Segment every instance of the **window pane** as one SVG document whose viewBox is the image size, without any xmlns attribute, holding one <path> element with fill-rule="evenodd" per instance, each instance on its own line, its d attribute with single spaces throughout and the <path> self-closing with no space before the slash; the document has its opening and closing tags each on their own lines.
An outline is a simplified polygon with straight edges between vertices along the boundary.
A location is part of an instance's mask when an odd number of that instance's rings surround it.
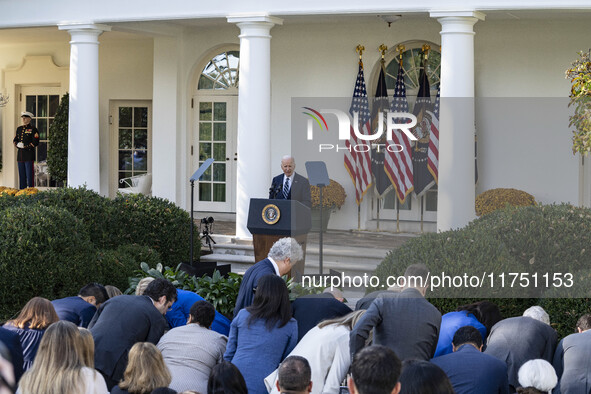
<svg viewBox="0 0 591 394">
<path fill-rule="evenodd" d="M 59 95 L 50 95 L 49 98 L 49 116 L 51 117 L 55 117 L 59 104 L 60 99 Z"/>
<path fill-rule="evenodd" d="M 119 151 L 119 162 L 118 169 L 121 171 L 131 171 L 132 169 L 132 152 L 129 150 L 125 151 Z"/>
<path fill-rule="evenodd" d="M 425 203 L 426 211 L 436 212 L 437 210 L 437 192 L 429 191 L 426 195 L 426 199 Z"/>
<path fill-rule="evenodd" d="M 147 130 L 137 129 L 134 132 L 134 148 L 137 149 L 147 149 Z"/>
<path fill-rule="evenodd" d="M 132 127 L 132 107 L 120 107 L 119 110 L 119 127 Z"/>
<path fill-rule="evenodd" d="M 204 161 L 209 158 L 211 158 L 211 152 L 212 148 L 210 143 L 200 143 L 199 146 L 199 159 L 200 161 Z"/>
<path fill-rule="evenodd" d="M 221 182 L 225 182 L 226 180 L 226 164 L 224 163 L 214 163 L 213 166 L 213 181 Z"/>
<path fill-rule="evenodd" d="M 382 209 L 395 209 L 396 197 L 396 193 L 392 190 L 385 195 L 383 199 L 383 204 Z"/>
<path fill-rule="evenodd" d="M 225 121 L 226 119 L 226 103 L 224 102 L 218 102 L 214 103 L 214 120 L 217 121 Z"/>
<path fill-rule="evenodd" d="M 212 103 L 210 102 L 200 102 L 199 105 L 199 109 L 200 113 L 199 120 L 212 120 Z"/>
<path fill-rule="evenodd" d="M 211 201 L 211 185 L 210 183 L 206 183 L 200 182 L 199 185 L 199 200 L 202 201 Z"/>
<path fill-rule="evenodd" d="M 39 134 L 40 140 L 47 140 L 47 129 L 48 131 L 47 119 L 37 119 L 37 127 Z"/>
<path fill-rule="evenodd" d="M 214 81 L 213 81 L 209 78 L 203 75 L 199 78 L 198 89 L 203 90 L 209 90 L 213 89 Z"/>
<path fill-rule="evenodd" d="M 214 141 L 226 141 L 226 123 L 214 123 L 213 127 L 214 129 L 214 135 L 213 137 Z"/>
<path fill-rule="evenodd" d="M 40 142 L 37 148 L 37 161 L 45 161 L 47 158 L 47 142 Z"/>
<path fill-rule="evenodd" d="M 205 181 L 211 181 L 212 177 L 212 167 L 210 166 L 204 173 L 200 179 L 200 180 Z"/>
<path fill-rule="evenodd" d="M 146 171 L 147 169 L 147 152 L 142 150 L 137 150 L 135 151 L 134 152 L 134 166 L 133 166 L 135 171 Z"/>
<path fill-rule="evenodd" d="M 225 202 L 226 200 L 225 191 L 226 189 L 225 184 L 213 184 L 213 201 L 218 202 Z"/>
<path fill-rule="evenodd" d="M 400 205 L 400 208 L 399 208 L 401 211 L 406 210 L 411 210 L 412 208 L 412 202 L 411 204 L 412 199 L 410 195 L 406 197 L 406 199 L 404 204 Z M 399 204 L 399 202 L 397 199 L 397 203 Z"/>
<path fill-rule="evenodd" d="M 132 130 L 130 129 L 119 129 L 119 149 L 131 149 L 132 147 Z"/>
<path fill-rule="evenodd" d="M 26 96 L 26 111 L 33 113 L 35 116 L 36 114 L 36 105 L 37 103 L 36 96 Z"/>
<path fill-rule="evenodd" d="M 47 117 L 48 115 L 48 96 L 43 95 L 39 95 L 41 96 L 38 96 L 38 114 L 34 114 L 38 117 Z"/>
<path fill-rule="evenodd" d="M 226 159 L 226 144 L 224 143 L 214 143 L 213 145 L 214 153 L 213 151 L 213 156 L 215 161 L 225 161 Z"/>
<path fill-rule="evenodd" d="M 135 107 L 134 110 L 134 121 L 133 123 L 134 127 L 147 127 L 148 125 L 148 108 L 146 107 Z"/>
<path fill-rule="evenodd" d="M 211 141 L 212 138 L 211 123 L 205 122 L 200 122 L 199 127 L 199 140 L 202 141 Z"/>
</svg>

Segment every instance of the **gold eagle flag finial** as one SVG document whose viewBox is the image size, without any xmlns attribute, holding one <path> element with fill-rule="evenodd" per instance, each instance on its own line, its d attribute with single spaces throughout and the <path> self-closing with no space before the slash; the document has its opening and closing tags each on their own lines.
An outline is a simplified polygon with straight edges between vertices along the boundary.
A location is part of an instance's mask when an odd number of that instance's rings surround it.
<svg viewBox="0 0 591 394">
<path fill-rule="evenodd" d="M 402 65 L 402 61 L 403 53 L 406 49 L 404 45 L 402 44 L 400 44 L 396 46 L 395 49 L 398 53 L 399 59 L 399 64 Z"/>
<path fill-rule="evenodd" d="M 363 66 L 362 59 L 362 55 L 365 48 L 363 45 L 360 44 L 356 46 L 356 51 L 359 55 L 359 63 L 362 67 Z"/>
</svg>

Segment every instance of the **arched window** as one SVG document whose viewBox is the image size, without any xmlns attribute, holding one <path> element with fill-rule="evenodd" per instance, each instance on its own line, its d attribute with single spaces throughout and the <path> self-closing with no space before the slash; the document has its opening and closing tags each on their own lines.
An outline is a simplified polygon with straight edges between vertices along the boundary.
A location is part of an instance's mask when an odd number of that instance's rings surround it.
<svg viewBox="0 0 591 394">
<path fill-rule="evenodd" d="M 234 88 L 238 88 L 239 74 L 239 51 L 225 51 L 213 57 L 207 64 L 202 71 L 199 79 L 198 86 L 198 90 L 226 90 Z"/>
</svg>

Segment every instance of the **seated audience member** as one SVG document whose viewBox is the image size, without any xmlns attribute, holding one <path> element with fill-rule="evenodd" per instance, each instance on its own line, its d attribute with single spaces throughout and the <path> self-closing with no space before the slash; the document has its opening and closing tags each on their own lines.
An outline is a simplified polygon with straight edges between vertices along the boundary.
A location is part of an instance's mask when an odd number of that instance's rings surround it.
<svg viewBox="0 0 591 394">
<path fill-rule="evenodd" d="M 183 326 L 174 328 L 165 334 L 160 340 L 157 346 L 161 352 L 167 366 L 171 373 L 172 379 L 169 387 L 178 391 L 194 389 L 204 394 L 207 389 L 207 382 L 212 368 L 217 364 L 223 361 L 223 355 L 226 349 L 227 337 L 209 329 L 216 313 L 213 307 L 208 301 L 198 301 L 191 307 L 188 324 Z"/>
<path fill-rule="evenodd" d="M 401 376 L 401 362 L 393 351 L 386 347 L 378 345 L 373 345 L 363 349 L 356 354 L 351 365 L 351 374 L 347 381 L 350 394 L 398 394 L 401 389 L 401 383 L 399 379 Z"/>
<path fill-rule="evenodd" d="M 441 326 L 437 346 L 434 357 L 452 353 L 452 339 L 455 333 L 460 327 L 467 326 L 472 326 L 478 329 L 482 337 L 482 343 L 485 344 L 487 336 L 492 328 L 501 318 L 499 308 L 493 303 L 486 301 L 480 301 L 475 303 L 461 306 L 457 308 L 455 312 L 449 312 L 442 316 Z"/>
<path fill-rule="evenodd" d="M 518 379 L 521 387 L 517 388 L 517 393 L 522 394 L 539 394 L 550 393 L 553 388 L 557 385 L 558 379 L 555 371 L 551 364 L 545 360 L 539 359 L 528 361 L 521 366 L 518 373 Z"/>
<path fill-rule="evenodd" d="M 232 363 L 224 361 L 213 368 L 208 381 L 207 394 L 247 394 L 249 393 L 243 376 L 238 368 Z"/>
<path fill-rule="evenodd" d="M 374 330 L 374 343 L 386 346 L 393 350 L 401 360 L 410 359 L 428 360 L 433 357 L 437 343 L 441 319 L 441 313 L 425 299 L 428 284 L 427 280 L 430 270 L 423 264 L 415 264 L 408 267 L 405 272 L 406 286 L 400 293 L 394 293 L 388 297 L 376 298 L 351 332 L 350 339 L 350 350 L 353 355 L 364 346 L 372 329 Z"/>
<path fill-rule="evenodd" d="M 561 340 L 556 349 L 553 361 L 553 365 L 559 380 L 555 392 L 560 393 L 588 393 L 591 388 L 591 315 L 587 313 L 577 320 L 576 329 L 576 333 L 569 335 Z"/>
<path fill-rule="evenodd" d="M 353 311 L 343 303 L 344 299 L 341 291 L 337 289 L 331 291 L 328 287 L 323 293 L 303 296 L 298 298 L 292 302 L 292 310 L 294 319 L 296 319 L 298 326 L 298 342 L 303 338 L 305 334 L 323 320 L 345 316 Z"/>
<path fill-rule="evenodd" d="M 177 289 L 177 299 L 170 309 L 166 313 L 165 317 L 170 327 L 173 328 L 186 325 L 190 314 L 190 309 L 195 302 L 201 301 L 205 301 L 205 299 L 196 293 L 187 290 Z M 215 315 L 214 320 L 211 326 L 211 329 L 223 335 L 227 336 L 229 332 L 231 321 L 219 312 L 215 311 Z M 142 295 L 145 288 L 155 278 L 149 277 L 141 279 L 136 288 L 135 295 Z"/>
<path fill-rule="evenodd" d="M 453 337 L 452 343 L 453 353 L 448 354 L 434 358 L 430 361 L 441 368 L 449 378 L 456 394 L 469 394 L 473 393 L 486 394 L 509 393 L 507 377 L 507 367 L 503 362 L 492 356 L 481 353 L 483 347 L 481 333 L 475 328 L 471 326 L 465 326 L 458 329 Z"/>
<path fill-rule="evenodd" d="M 152 343 L 146 342 L 140 342 L 133 345 L 129 353 L 129 360 L 124 373 L 123 381 L 113 388 L 110 394 L 150 394 L 155 388 L 162 387 L 166 387 L 170 384 L 171 378 L 170 372 L 166 366 L 159 350 Z"/>
<path fill-rule="evenodd" d="M 438 366 L 427 361 L 419 360 L 407 360 L 403 362 L 400 378 L 401 389 L 400 394 L 455 394 L 451 382 L 443 370 Z"/>
<path fill-rule="evenodd" d="M 233 315 L 235 319 L 241 309 L 248 307 L 252 304 L 259 279 L 268 274 L 273 274 L 281 276 L 288 274 L 296 263 L 303 259 L 303 252 L 302 248 L 295 239 L 287 237 L 280 239 L 273 244 L 268 253 L 268 257 L 256 263 L 245 272 L 239 290 Z"/>
<path fill-rule="evenodd" d="M 41 297 L 35 297 L 28 301 L 19 314 L 16 319 L 8 321 L 3 327 L 18 334 L 23 353 L 23 371 L 29 370 L 34 360 L 41 340 L 47 328 L 53 323 L 59 321 L 59 317 L 50 301 Z"/>
<path fill-rule="evenodd" d="M 10 352 L 6 346 L 0 341 L 0 394 L 13 394 L 16 390 L 16 384 L 17 380 L 15 379 L 14 370 L 14 364 L 10 360 Z"/>
<path fill-rule="evenodd" d="M 94 368 L 94 340 L 91 332 L 87 329 L 79 326 L 79 329 L 81 336 L 82 343 L 81 350 L 82 351 L 81 356 L 82 361 L 85 366 L 90 368 Z"/>
<path fill-rule="evenodd" d="M 114 298 L 112 297 L 118 296 L 123 294 L 121 290 L 118 288 L 114 286 L 110 285 L 106 285 L 105 288 L 109 297 L 110 298 Z"/>
<path fill-rule="evenodd" d="M 338 392 L 341 383 L 345 378 L 351 363 L 349 347 L 349 336 L 352 329 L 366 310 L 359 310 L 345 316 L 323 321 L 307 333 L 304 337 L 296 346 L 289 356 L 297 355 L 306 358 L 310 364 L 313 384 L 312 389 L 312 394 L 316 394 L 332 392 Z M 270 393 L 277 394 L 276 384 L 277 378 L 277 370 L 265 378 L 265 384 Z"/>
<path fill-rule="evenodd" d="M 232 322 L 228 344 L 224 355 L 224 359 L 236 365 L 243 375 L 250 394 L 267 393 L 264 380 L 295 347 L 297 340 L 297 323 L 292 317 L 291 309 L 287 287 L 283 279 L 277 275 L 269 274 L 259 280 L 254 300 L 252 305 L 240 311 Z"/>
<path fill-rule="evenodd" d="M 23 373 L 23 350 L 18 333 L 4 328 L 0 327 L 0 341 L 6 348 L 9 354 L 4 357 L 10 361 L 13 367 L 14 378 L 17 383 L 19 381 Z"/>
<path fill-rule="evenodd" d="M 108 294 L 104 286 L 97 283 L 91 283 L 84 286 L 79 292 L 77 296 L 63 298 L 51 301 L 60 319 L 72 322 L 78 326 L 86 328 L 90 322 L 99 306 L 109 298 Z"/>
<path fill-rule="evenodd" d="M 519 384 L 517 374 L 520 367 L 527 361 L 533 359 L 544 359 L 551 362 L 556 346 L 558 336 L 555 330 L 551 327 L 547 313 L 539 306 L 533 306 L 525 311 L 522 316 L 505 319 L 494 325 L 489 334 L 487 341 L 487 346 L 483 353 L 496 357 L 507 364 L 510 391 L 514 393 Z"/>
<path fill-rule="evenodd" d="M 19 384 L 19 393 L 24 394 L 56 393 L 65 394 L 107 394 L 108 392 L 105 382 L 101 374 L 85 365 L 81 356 L 83 346 L 81 335 L 78 329 L 73 323 L 66 321 L 59 321 L 49 326 L 41 341 L 36 359 L 32 366 L 23 376 Z"/>
<path fill-rule="evenodd" d="M 276 384 L 277 389 L 282 393 L 301 394 L 310 393 L 312 388 L 311 373 L 310 365 L 306 359 L 300 356 L 288 356 L 281 364 L 278 369 L 278 380 Z"/>
<path fill-rule="evenodd" d="M 91 332 L 95 341 L 95 368 L 102 373 L 109 388 L 113 387 L 122 379 L 127 363 L 127 356 L 130 348 L 137 342 L 148 342 L 157 344 L 168 325 L 163 316 L 176 299 L 176 289 L 172 283 L 165 279 L 157 279 L 148 284 L 143 296 L 122 295 L 110 299 L 99 308 L 89 326 Z"/>
</svg>

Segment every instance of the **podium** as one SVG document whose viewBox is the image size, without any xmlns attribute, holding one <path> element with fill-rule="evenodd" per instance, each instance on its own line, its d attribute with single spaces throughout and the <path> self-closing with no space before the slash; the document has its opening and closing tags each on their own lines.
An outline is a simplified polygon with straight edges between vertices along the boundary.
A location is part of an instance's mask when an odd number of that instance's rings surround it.
<svg viewBox="0 0 591 394">
<path fill-rule="evenodd" d="M 255 255 L 255 262 L 265 259 L 273 243 L 284 237 L 293 237 L 302 247 L 304 253 L 302 261 L 296 263 L 292 268 L 290 275 L 298 281 L 304 272 L 307 235 L 311 228 L 311 216 L 310 209 L 300 202 L 295 200 L 273 199 L 253 199 L 250 200 L 247 228 L 253 236 L 253 243 Z"/>
</svg>

